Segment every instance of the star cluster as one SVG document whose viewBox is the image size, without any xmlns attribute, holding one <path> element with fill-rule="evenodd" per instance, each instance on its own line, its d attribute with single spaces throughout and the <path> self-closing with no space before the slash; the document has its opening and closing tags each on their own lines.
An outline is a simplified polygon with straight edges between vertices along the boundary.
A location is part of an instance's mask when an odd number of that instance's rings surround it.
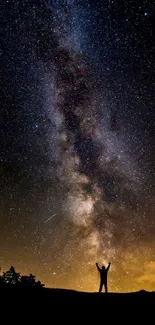
<svg viewBox="0 0 155 325">
<path fill-rule="evenodd" d="M 1 137 L 0 164 L 0 253 L 2 270 L 13 264 L 22 273 L 33 272 L 46 286 L 68 288 L 91 291 L 98 290 L 98 278 L 94 262 L 107 263 L 112 262 L 109 279 L 109 289 L 113 291 L 132 291 L 144 288 L 148 290 L 155 290 L 155 283 L 153 275 L 155 262 L 154 184 L 154 91 L 155 79 L 154 68 L 155 46 L 154 21 L 155 10 L 153 1 L 116 1 L 72 0 L 68 1 L 28 0 L 24 1 L 6 0 L 1 1 L 1 73 L 2 77 L 0 133 Z"/>
</svg>

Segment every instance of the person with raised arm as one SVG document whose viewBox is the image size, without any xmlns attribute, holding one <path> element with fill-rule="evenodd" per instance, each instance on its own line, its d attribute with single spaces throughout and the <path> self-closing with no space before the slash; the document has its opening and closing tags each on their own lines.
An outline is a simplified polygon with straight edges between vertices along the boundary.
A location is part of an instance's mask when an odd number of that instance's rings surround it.
<svg viewBox="0 0 155 325">
<path fill-rule="evenodd" d="M 102 290 L 103 285 L 104 285 L 105 291 L 106 294 L 108 292 L 107 279 L 108 272 L 110 267 L 111 263 L 108 264 L 107 269 L 104 265 L 100 268 L 97 262 L 96 265 L 96 266 L 100 274 L 100 281 L 99 292 L 103 291 Z"/>
</svg>

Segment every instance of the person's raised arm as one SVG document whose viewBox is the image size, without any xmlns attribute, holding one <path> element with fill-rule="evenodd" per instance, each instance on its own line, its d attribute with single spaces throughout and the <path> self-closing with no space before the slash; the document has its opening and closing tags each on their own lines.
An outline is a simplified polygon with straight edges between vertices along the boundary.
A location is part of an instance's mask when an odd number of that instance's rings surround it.
<svg viewBox="0 0 155 325">
<path fill-rule="evenodd" d="M 110 267 L 111 263 L 112 262 L 109 262 L 108 267 L 105 269 L 108 271 Z"/>
<path fill-rule="evenodd" d="M 96 266 L 99 272 L 101 270 L 99 266 L 98 267 L 98 263 L 96 263 Z"/>
</svg>

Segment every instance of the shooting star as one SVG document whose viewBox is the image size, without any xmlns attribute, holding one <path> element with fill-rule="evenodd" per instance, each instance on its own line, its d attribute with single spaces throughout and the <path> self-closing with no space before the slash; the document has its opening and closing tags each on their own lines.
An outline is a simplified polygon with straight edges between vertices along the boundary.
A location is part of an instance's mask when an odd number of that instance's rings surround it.
<svg viewBox="0 0 155 325">
<path fill-rule="evenodd" d="M 56 214 L 53 214 L 52 216 L 48 218 L 45 222 L 46 223 L 53 218 Z"/>
</svg>

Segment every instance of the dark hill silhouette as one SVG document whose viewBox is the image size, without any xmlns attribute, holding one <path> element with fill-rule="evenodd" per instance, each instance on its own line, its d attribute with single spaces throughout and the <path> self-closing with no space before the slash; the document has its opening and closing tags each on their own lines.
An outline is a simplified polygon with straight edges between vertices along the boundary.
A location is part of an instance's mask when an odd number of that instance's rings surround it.
<svg viewBox="0 0 155 325">
<path fill-rule="evenodd" d="M 10 300 L 11 302 L 19 305 L 27 299 L 31 305 L 31 302 L 36 302 L 38 306 L 45 304 L 59 305 L 63 305 L 67 302 L 69 304 L 76 304 L 79 306 L 82 304 L 90 304 L 97 305 L 102 304 L 103 306 L 113 304 L 129 305 L 128 304 L 135 306 L 137 304 L 155 304 L 155 292 L 149 292 L 142 290 L 138 292 L 124 293 L 109 293 L 83 292 L 72 290 L 63 289 L 55 288 L 48 288 L 26 287 L 15 285 L 2 285 L 0 288 L 0 302 L 1 306 L 6 303 L 8 304 Z"/>
<path fill-rule="evenodd" d="M 0 277 L 0 310 L 1 320 L 4 316 L 5 322 L 7 315 L 11 316 L 11 321 L 16 323 L 17 317 L 20 319 L 20 324 L 29 323 L 40 323 L 42 318 L 44 324 L 49 323 L 66 323 L 71 322 L 72 324 L 76 323 L 84 323 L 88 324 L 88 319 L 92 324 L 92 313 L 97 319 L 102 321 L 110 317 L 111 320 L 114 319 L 114 323 L 123 319 L 123 324 L 130 323 L 130 325 L 135 322 L 135 314 L 138 314 L 138 325 L 139 323 L 139 318 L 145 313 L 147 316 L 147 322 L 149 317 L 151 314 L 151 309 L 154 313 L 155 297 L 155 292 L 148 292 L 144 290 L 138 292 L 126 293 L 114 293 L 110 292 L 106 293 L 90 292 L 83 292 L 72 290 L 53 288 L 45 288 L 43 284 L 39 281 L 36 281 L 36 277 L 31 274 L 28 276 L 22 276 L 12 267 Z M 83 317 L 86 317 L 85 322 Z M 131 320 L 129 323 L 129 316 Z M 48 319 L 46 322 L 44 318 Z"/>
<path fill-rule="evenodd" d="M 9 285 L 0 288 L 0 296 L 1 318 L 5 318 L 9 315 L 11 318 L 11 322 L 17 323 L 17 319 L 19 319 L 19 324 L 36 324 L 42 322 L 42 324 L 90 324 L 94 318 L 95 323 L 100 320 L 102 325 L 108 320 L 114 324 L 118 322 L 124 324 L 134 324 L 136 319 L 139 323 L 143 323 L 144 316 L 147 321 L 154 316 L 155 292 L 147 292 L 143 291 L 131 293 L 94 293 L 80 292 L 72 290 L 29 287 Z"/>
</svg>

